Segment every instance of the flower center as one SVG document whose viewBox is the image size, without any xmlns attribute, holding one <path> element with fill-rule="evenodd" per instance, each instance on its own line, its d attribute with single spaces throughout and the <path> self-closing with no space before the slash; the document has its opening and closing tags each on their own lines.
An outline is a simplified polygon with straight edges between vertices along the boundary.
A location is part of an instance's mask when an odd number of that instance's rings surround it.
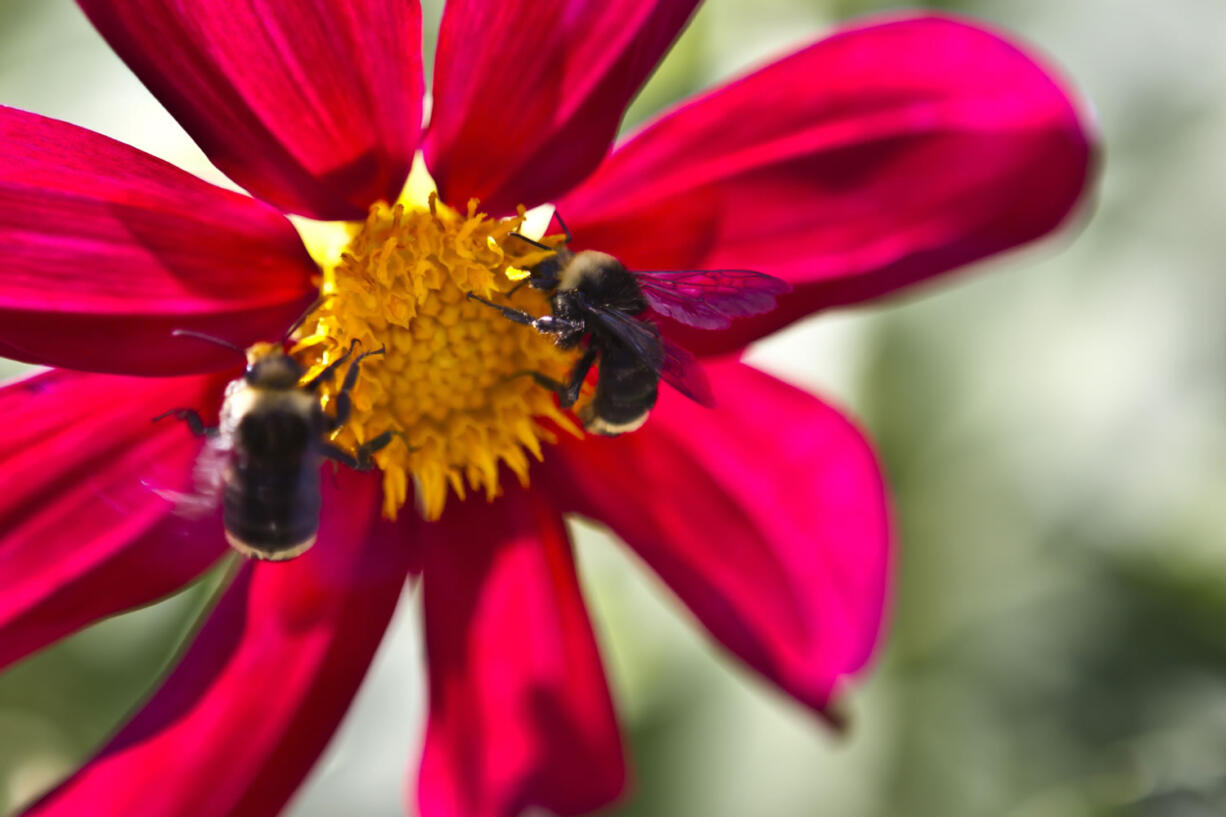
<svg viewBox="0 0 1226 817">
<path fill-rule="evenodd" d="M 541 316 L 549 311 L 548 299 L 526 285 L 506 296 L 527 268 L 550 254 L 509 235 L 520 229 L 525 216 L 494 220 L 477 211 L 477 200 L 470 201 L 465 214 L 446 206 L 431 193 L 425 206 L 374 204 L 365 223 L 348 225 L 349 240 L 336 262 L 323 264 L 322 301 L 293 352 L 308 368 L 307 378 L 344 353 L 355 338 L 364 350 L 385 348 L 384 356 L 366 358 L 352 396 L 352 415 L 333 442 L 349 450 L 389 430 L 400 433 L 372 458 L 383 471 L 384 513 L 392 519 L 408 498 L 410 477 L 415 484 L 420 510 L 428 520 L 440 517 L 450 490 L 462 500 L 471 489 L 492 499 L 499 494 L 499 463 L 505 463 L 524 485 L 528 479 L 529 455 L 541 460 L 541 442 L 555 443 L 555 427 L 581 437 L 582 431 L 556 406 L 553 395 L 522 374 L 532 370 L 563 380 L 577 353 L 559 349 L 550 338 L 507 319 L 493 309 L 465 297 L 470 292 Z M 325 404 L 334 398 L 343 380 L 340 375 L 323 388 Z"/>
</svg>

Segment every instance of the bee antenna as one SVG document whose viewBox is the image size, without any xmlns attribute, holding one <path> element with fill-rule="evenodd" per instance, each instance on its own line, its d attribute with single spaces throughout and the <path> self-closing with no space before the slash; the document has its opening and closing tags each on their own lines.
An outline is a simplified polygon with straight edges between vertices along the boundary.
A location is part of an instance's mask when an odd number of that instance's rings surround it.
<svg viewBox="0 0 1226 817">
<path fill-rule="evenodd" d="M 566 243 L 568 244 L 573 241 L 573 237 L 568 227 L 558 211 L 555 209 L 553 216 L 558 222 L 562 229 L 566 237 Z"/>
<path fill-rule="evenodd" d="M 553 251 L 554 248 L 541 242 L 537 241 L 517 232 L 513 232 L 508 235 L 517 238 L 538 248 L 549 251 Z"/>
<path fill-rule="evenodd" d="M 320 307 L 325 299 L 325 296 L 320 295 L 300 314 L 284 333 L 281 340 L 284 343 L 289 340 L 291 335 L 299 329 L 306 321 L 308 317 Z"/>
<path fill-rule="evenodd" d="M 233 350 L 243 354 L 244 350 L 232 342 L 210 335 L 192 330 L 182 329 L 176 329 L 171 332 L 172 336 L 179 337 L 189 337 L 213 343 Z"/>
</svg>

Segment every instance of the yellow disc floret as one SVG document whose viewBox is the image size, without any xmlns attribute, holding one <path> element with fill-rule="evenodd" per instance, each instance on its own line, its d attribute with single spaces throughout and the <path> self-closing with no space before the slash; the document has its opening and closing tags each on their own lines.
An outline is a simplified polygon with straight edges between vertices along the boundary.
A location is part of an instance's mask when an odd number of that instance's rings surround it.
<svg viewBox="0 0 1226 817">
<path fill-rule="evenodd" d="M 368 358 L 354 392 L 351 418 L 335 437 L 336 444 L 349 449 L 390 429 L 401 433 L 373 458 L 383 472 L 384 513 L 392 518 L 408 499 L 410 480 L 415 483 L 420 510 L 428 520 L 440 516 L 450 490 L 462 498 L 472 489 L 491 499 L 499 494 L 499 463 L 504 463 L 526 485 L 530 456 L 541 459 L 541 442 L 555 442 L 550 424 L 577 435 L 581 433 L 555 403 L 553 395 L 523 374 L 534 370 L 564 380 L 576 353 L 558 349 L 549 337 L 507 319 L 495 310 L 466 298 L 469 292 L 539 315 L 548 314 L 548 302 L 540 293 L 522 285 L 509 300 L 507 295 L 526 269 L 549 254 L 509 234 L 520 229 L 525 215 L 494 220 L 479 212 L 474 199 L 462 214 L 429 196 L 424 206 L 375 204 L 364 223 L 348 225 L 349 240 L 335 262 L 324 262 L 321 305 L 308 322 L 294 354 L 309 367 L 308 378 L 344 352 L 355 338 L 365 350 L 385 348 L 384 356 Z M 341 386 L 339 379 L 323 389 L 326 402 Z"/>
</svg>

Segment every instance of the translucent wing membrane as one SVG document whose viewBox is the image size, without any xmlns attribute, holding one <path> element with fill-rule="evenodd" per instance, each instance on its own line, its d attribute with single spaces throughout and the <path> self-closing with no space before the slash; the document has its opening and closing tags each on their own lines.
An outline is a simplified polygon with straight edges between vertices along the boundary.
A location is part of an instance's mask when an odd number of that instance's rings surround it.
<svg viewBox="0 0 1226 817">
<path fill-rule="evenodd" d="M 214 437 L 206 441 L 196 461 L 193 471 L 193 490 L 185 493 L 159 490 L 158 494 L 174 502 L 176 514 L 187 519 L 201 519 L 219 510 L 224 489 L 223 475 L 231 455 L 231 440 L 227 437 Z"/>
<path fill-rule="evenodd" d="M 663 340 L 663 354 L 664 360 L 661 375 L 663 379 L 680 392 L 701 405 L 712 408 L 715 403 L 709 382 L 704 371 L 693 355 L 683 348 L 667 340 Z"/>
<path fill-rule="evenodd" d="M 618 309 L 597 307 L 592 307 L 591 311 L 604 328 L 620 340 L 669 384 L 691 399 L 708 407 L 713 405 L 714 401 L 710 386 L 703 371 L 691 353 L 661 337 L 657 326 L 651 322 L 630 316 Z"/>
<path fill-rule="evenodd" d="M 590 312 L 605 330 L 629 348 L 643 361 L 658 373 L 662 372 L 664 364 L 664 353 L 658 328 L 652 323 L 633 317 L 618 309 L 588 304 Z"/>
<path fill-rule="evenodd" d="M 728 327 L 733 319 L 767 312 L 774 309 L 776 296 L 791 291 L 790 284 L 772 276 L 751 270 L 723 269 L 719 270 L 692 270 L 669 272 L 635 272 L 637 280 L 652 309 L 660 314 L 686 324 L 705 329 L 719 329 Z"/>
</svg>

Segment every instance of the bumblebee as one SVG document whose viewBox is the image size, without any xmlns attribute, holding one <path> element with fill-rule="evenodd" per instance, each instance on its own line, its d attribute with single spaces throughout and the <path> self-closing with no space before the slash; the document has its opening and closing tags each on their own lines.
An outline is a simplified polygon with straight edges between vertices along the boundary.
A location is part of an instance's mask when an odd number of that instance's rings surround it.
<svg viewBox="0 0 1226 817">
<path fill-rule="evenodd" d="M 324 458 L 364 471 L 373 467 L 371 455 L 387 445 L 397 432 L 389 431 L 369 440 L 351 454 L 328 442 L 327 436 L 343 426 L 351 413 L 351 392 L 356 383 L 363 359 L 385 353 L 382 348 L 353 356 L 341 388 L 335 397 L 335 413 L 330 416 L 323 410 L 316 392 L 354 355 L 356 339 L 345 353 L 304 384 L 300 382 L 305 373 L 303 366 L 285 352 L 282 343 L 260 343 L 248 349 L 245 374 L 227 384 L 217 427 L 206 427 L 197 411 L 186 408 L 173 409 L 157 416 L 155 422 L 171 415 L 185 422 L 194 434 L 209 439 L 196 467 L 198 496 L 191 499 L 197 509 L 214 506 L 220 493 L 225 537 L 231 547 L 248 557 L 279 562 L 302 554 L 314 544 L 320 524 L 320 467 Z M 228 342 L 191 332 L 177 330 L 176 335 L 191 336 L 237 348 Z"/>
<path fill-rule="evenodd" d="M 526 372 L 540 385 L 555 392 L 563 409 L 575 405 L 590 369 L 600 361 L 594 397 L 577 414 L 589 432 L 613 437 L 642 427 L 656 402 L 661 378 L 701 405 L 713 405 L 710 388 L 691 354 L 662 337 L 658 327 L 644 316 L 649 310 L 689 325 L 712 330 L 727 327 L 733 319 L 773 310 L 776 296 L 792 289 L 786 282 L 760 272 L 739 269 L 632 272 L 613 256 L 594 250 L 575 252 L 565 246 L 554 248 L 515 233 L 515 238 L 556 253 L 530 269 L 526 284 L 550 294 L 550 314 L 537 318 L 524 311 L 501 305 L 470 292 L 467 297 L 500 311 L 506 318 L 553 336 L 558 346 L 568 350 L 583 344 L 585 349 L 564 384 L 539 372 Z M 568 229 L 555 213 L 566 235 L 566 245 L 572 240 Z"/>
</svg>

